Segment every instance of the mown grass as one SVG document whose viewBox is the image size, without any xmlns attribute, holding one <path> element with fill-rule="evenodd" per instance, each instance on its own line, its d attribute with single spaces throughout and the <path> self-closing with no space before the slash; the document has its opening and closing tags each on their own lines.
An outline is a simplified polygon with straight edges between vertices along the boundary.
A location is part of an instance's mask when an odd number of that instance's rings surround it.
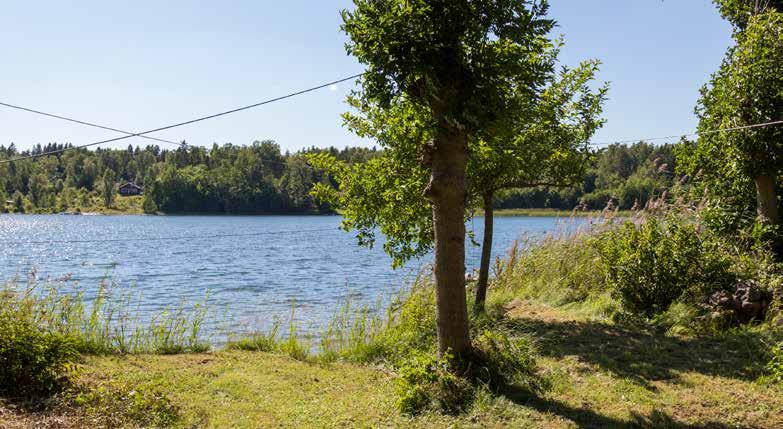
<svg viewBox="0 0 783 429">
<path fill-rule="evenodd" d="M 92 204 L 89 206 L 81 208 L 81 212 L 98 213 L 110 215 L 123 214 L 144 214 L 143 205 L 144 196 L 129 196 L 127 197 L 117 196 L 110 207 L 105 206 L 99 197 L 93 197 L 91 200 Z"/>
<path fill-rule="evenodd" d="M 586 427 L 701 427 L 722 428 L 737 427 L 780 428 L 783 406 L 783 387 L 755 382 L 759 364 L 742 344 L 728 339 L 685 339 L 641 327 L 618 326 L 610 322 L 601 322 L 563 309 L 520 300 L 507 307 L 515 330 L 536 336 L 542 355 L 539 371 L 551 380 L 552 389 L 536 398 L 512 390 L 499 394 L 482 393 L 461 415 L 447 415 L 431 412 L 412 417 L 400 414 L 395 407 L 395 373 L 382 368 L 341 362 L 323 363 L 303 362 L 284 355 L 243 351 L 223 351 L 206 354 L 85 357 L 78 383 L 85 390 L 112 392 L 144 391 L 140 404 L 147 406 L 144 398 L 156 398 L 164 404 L 152 408 L 174 427 L 530 427 L 553 428 Z M 130 408 L 121 400 L 80 406 L 67 405 L 38 412 L 0 411 L 0 424 L 32 423 L 59 420 L 66 427 L 79 427 L 88 421 L 93 427 L 138 424 L 120 417 Z"/>
<path fill-rule="evenodd" d="M 84 201 L 73 201 L 66 207 L 46 207 L 29 209 L 28 214 L 56 214 L 62 212 L 73 214 L 93 214 L 116 215 L 137 215 L 144 214 L 143 205 L 144 196 L 130 196 L 126 197 L 117 195 L 115 199 L 111 205 L 107 207 L 104 202 L 102 196 L 96 193 L 91 193 L 86 196 Z M 9 213 L 20 212 L 17 208 L 9 205 L 5 207 L 5 212 Z"/>
</svg>

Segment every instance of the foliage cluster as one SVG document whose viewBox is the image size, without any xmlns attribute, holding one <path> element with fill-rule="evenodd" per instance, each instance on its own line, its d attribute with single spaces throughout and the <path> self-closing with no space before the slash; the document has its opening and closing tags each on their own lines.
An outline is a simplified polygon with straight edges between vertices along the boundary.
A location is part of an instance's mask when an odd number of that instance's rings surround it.
<svg viewBox="0 0 783 429">
<path fill-rule="evenodd" d="M 783 384 L 783 341 L 778 343 L 771 348 L 771 353 L 772 357 L 768 364 L 769 378 L 774 382 Z"/>
<path fill-rule="evenodd" d="M 69 335 L 45 329 L 37 324 L 26 314 L 13 307 L 3 307 L 0 311 L 0 393 L 13 393 L 17 395 L 31 395 L 52 393 L 67 383 L 69 376 L 73 373 L 78 356 L 75 341 Z"/>
<path fill-rule="evenodd" d="M 783 66 L 783 17 L 779 2 L 755 2 L 743 0 L 718 0 L 721 12 L 735 24 L 737 30 L 734 35 L 736 44 L 729 49 L 718 71 L 712 75 L 710 82 L 702 88 L 702 96 L 696 109 L 701 134 L 696 144 L 682 146 L 677 153 L 681 171 L 698 180 L 697 189 L 714 209 L 713 224 L 730 234 L 736 227 L 746 227 L 754 222 L 758 214 L 764 224 L 774 225 L 779 223 L 779 185 L 783 170 L 783 127 L 775 126 L 743 128 L 752 125 L 778 121 L 783 103 L 783 79 L 779 71 Z M 762 13 L 757 13 L 756 7 L 764 4 L 771 6 Z M 730 130 L 723 132 L 708 132 L 719 129 Z"/>
<path fill-rule="evenodd" d="M 618 228 L 610 230 L 599 236 L 595 243 L 599 250 L 602 267 L 605 271 L 607 287 L 622 301 L 624 309 L 634 314 L 651 317 L 666 311 L 676 301 L 685 300 L 694 305 L 699 304 L 713 291 L 730 290 L 737 282 L 736 274 L 731 271 L 732 263 L 731 259 L 718 242 L 707 233 L 699 233 L 697 224 L 672 216 L 662 219 L 650 217 L 640 222 L 628 221 Z"/>
<path fill-rule="evenodd" d="M 298 154 L 281 153 L 279 146 L 271 141 L 258 141 L 248 146 L 214 145 L 209 149 L 193 146 L 171 150 L 161 149 L 157 146 L 131 147 L 126 149 L 70 150 L 54 155 L 0 164 L 0 212 L 45 213 L 72 211 L 88 211 L 98 207 L 111 207 L 119 202 L 115 199 L 117 183 L 132 181 L 145 188 L 144 212 L 262 213 L 267 212 L 309 212 L 329 209 L 315 203 L 308 193 L 314 183 L 329 181 L 325 175 L 307 165 L 302 153 L 325 152 L 347 162 L 363 162 L 377 155 L 375 149 L 351 148 L 307 149 Z M 9 147 L 0 146 L 0 160 L 65 149 L 68 145 L 57 144 L 39 145 L 29 151 L 18 151 L 12 143 Z"/>
<path fill-rule="evenodd" d="M 579 209 L 602 210 L 611 202 L 613 206 L 625 210 L 644 207 L 653 199 L 680 186 L 681 176 L 674 173 L 677 167 L 676 150 L 682 143 L 674 144 L 654 145 L 643 141 L 632 145 L 616 144 L 596 150 L 588 159 L 584 175 L 575 185 L 557 188 L 544 186 L 527 189 L 514 189 L 499 193 L 495 200 L 495 207 L 504 209 L 517 208 L 551 208 L 565 210 Z"/>
<path fill-rule="evenodd" d="M 735 28 L 735 30 L 744 30 L 748 25 L 754 15 L 770 10 L 774 10 L 779 12 L 783 12 L 783 1 L 779 0 L 714 0 L 722 16 L 730 22 Z"/>
<path fill-rule="evenodd" d="M 621 221 L 614 219 L 593 220 L 579 228 L 565 229 L 558 234 L 526 243 L 521 249 L 513 248 L 509 258 L 496 264 L 493 288 L 497 304 L 518 297 L 541 299 L 560 305 L 577 305 L 597 316 L 613 317 L 625 314 L 666 324 L 671 321 L 692 332 L 701 328 L 719 328 L 710 317 L 714 307 L 709 301 L 713 293 L 723 291 L 732 293 L 741 282 L 752 284 L 776 301 L 768 305 L 767 322 L 777 316 L 775 308 L 783 295 L 783 275 L 773 255 L 757 236 L 730 240 L 703 227 L 699 213 L 678 210 L 652 215 L 642 213 Z"/>
<path fill-rule="evenodd" d="M 452 356 L 447 355 L 439 359 L 435 354 L 415 351 L 398 368 L 399 377 L 396 381 L 397 407 L 401 412 L 411 415 L 418 414 L 426 410 L 436 410 L 448 414 L 458 413 L 469 403 L 475 393 L 472 385 L 465 379 L 458 376 L 452 371 Z"/>
<path fill-rule="evenodd" d="M 511 338 L 507 332 L 495 327 L 474 334 L 471 355 L 466 359 L 454 360 L 452 355 L 447 354 L 439 358 L 433 353 L 414 349 L 396 366 L 399 376 L 396 381 L 397 405 L 401 412 L 408 414 L 417 414 L 427 410 L 451 414 L 463 411 L 472 401 L 480 391 L 491 391 L 496 392 L 513 387 L 531 394 L 539 393 L 548 387 L 548 383 L 538 373 L 537 354 L 530 340 L 525 337 Z"/>
</svg>

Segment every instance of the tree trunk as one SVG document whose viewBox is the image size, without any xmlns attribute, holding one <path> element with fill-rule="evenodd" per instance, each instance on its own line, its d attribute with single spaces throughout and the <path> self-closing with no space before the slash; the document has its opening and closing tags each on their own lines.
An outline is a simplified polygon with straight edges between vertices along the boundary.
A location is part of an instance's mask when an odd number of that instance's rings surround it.
<svg viewBox="0 0 783 429">
<path fill-rule="evenodd" d="M 760 223 L 768 225 L 777 225 L 779 221 L 778 206 L 775 183 L 774 177 L 763 175 L 755 178 L 757 194 L 757 212 Z"/>
<path fill-rule="evenodd" d="M 436 288 L 437 321 L 439 354 L 442 355 L 448 351 L 456 357 L 462 356 L 470 349 L 465 284 L 465 227 L 464 218 L 466 199 L 467 135 L 464 131 L 442 125 L 435 138 L 435 146 L 432 152 L 431 177 L 427 192 L 432 201 L 435 242 L 435 260 L 434 269 Z"/>
<path fill-rule="evenodd" d="M 478 281 L 476 286 L 474 308 L 474 313 L 479 313 L 484 312 L 488 285 L 489 268 L 493 238 L 493 192 L 486 192 L 483 197 L 484 219 L 484 232 L 482 246 L 482 251 Z"/>
</svg>

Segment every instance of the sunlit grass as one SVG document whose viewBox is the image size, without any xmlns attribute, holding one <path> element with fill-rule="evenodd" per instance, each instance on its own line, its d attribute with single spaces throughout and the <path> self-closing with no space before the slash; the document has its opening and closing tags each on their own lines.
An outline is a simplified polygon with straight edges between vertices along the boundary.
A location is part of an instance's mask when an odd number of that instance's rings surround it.
<svg viewBox="0 0 783 429">
<path fill-rule="evenodd" d="M 166 309 L 149 319 L 141 318 L 139 298 L 130 291 L 124 291 L 108 279 L 102 279 L 95 294 L 89 296 L 77 283 L 66 280 L 58 281 L 39 281 L 32 276 L 26 283 L 13 278 L 0 287 L 0 304 L 7 309 L 14 309 L 14 313 L 32 321 L 43 329 L 63 334 L 73 338 L 80 352 L 86 354 L 132 354 L 149 353 L 168 354 L 206 351 L 210 346 L 202 336 L 202 326 L 207 314 L 205 303 L 182 303 Z"/>
</svg>

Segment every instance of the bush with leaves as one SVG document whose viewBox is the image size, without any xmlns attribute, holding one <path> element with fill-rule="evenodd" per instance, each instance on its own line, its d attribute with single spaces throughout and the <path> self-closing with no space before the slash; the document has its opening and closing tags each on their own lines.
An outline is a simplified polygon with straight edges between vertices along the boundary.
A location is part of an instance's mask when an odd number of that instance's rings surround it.
<svg viewBox="0 0 783 429">
<path fill-rule="evenodd" d="M 467 371 L 469 378 L 484 385 L 493 390 L 502 389 L 511 385 L 536 393 L 543 390 L 547 384 L 537 375 L 536 351 L 530 338 L 524 337 L 512 338 L 497 327 L 493 329 L 486 329 L 479 335 L 475 336 L 472 360 L 469 360 Z"/>
<path fill-rule="evenodd" d="M 770 380 L 777 383 L 783 383 L 783 340 L 777 344 L 778 345 L 773 346 L 771 351 L 772 357 L 767 366 L 767 368 L 770 374 Z"/>
<path fill-rule="evenodd" d="M 415 351 L 399 367 L 399 377 L 396 381 L 397 405 L 401 412 L 413 415 L 418 414 L 426 410 L 435 410 L 452 414 L 461 411 L 470 401 L 474 394 L 474 389 L 467 379 L 457 376 L 452 370 L 452 358 L 448 355 L 441 359 L 436 358 L 435 354 Z"/>
<path fill-rule="evenodd" d="M 529 338 L 511 338 L 496 326 L 494 330 L 487 329 L 474 336 L 473 348 L 468 359 L 455 360 L 448 354 L 439 360 L 434 353 L 415 350 L 400 362 L 398 369 L 399 377 L 396 382 L 398 399 L 396 404 L 401 411 L 408 414 L 417 414 L 425 410 L 432 410 L 450 414 L 461 412 L 471 403 L 479 388 L 494 391 L 499 391 L 511 386 L 527 391 L 533 394 L 544 390 L 548 384 L 537 373 L 536 353 Z"/>
<path fill-rule="evenodd" d="M 706 233 L 700 232 L 697 224 L 687 218 L 670 215 L 661 219 L 650 217 L 641 222 L 628 221 L 624 225 L 599 236 L 596 241 L 608 285 L 615 296 L 621 300 L 625 310 L 633 314 L 652 317 L 665 311 L 676 301 L 683 300 L 695 303 L 717 290 L 730 290 L 736 282 L 736 275 L 731 271 L 732 261 L 726 253 L 721 251 L 719 243 Z"/>
<path fill-rule="evenodd" d="M 66 383 L 78 357 L 74 341 L 64 334 L 44 330 L 27 317 L 4 308 L 0 313 L 0 392 L 12 392 L 18 394 L 47 394 L 55 391 Z"/>
</svg>

